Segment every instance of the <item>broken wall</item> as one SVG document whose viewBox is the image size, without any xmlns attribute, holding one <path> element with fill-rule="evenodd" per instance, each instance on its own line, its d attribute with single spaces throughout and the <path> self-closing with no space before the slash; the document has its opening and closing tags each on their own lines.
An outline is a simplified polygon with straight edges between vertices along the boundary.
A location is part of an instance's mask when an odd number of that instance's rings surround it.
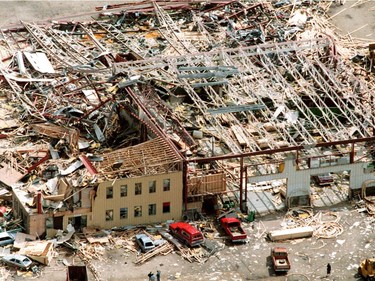
<svg viewBox="0 0 375 281">
<path fill-rule="evenodd" d="M 26 233 L 33 235 L 40 236 L 42 236 L 45 232 L 45 219 L 48 215 L 44 214 L 33 213 L 33 211 L 23 204 L 21 202 L 15 191 L 13 194 L 13 214 L 15 219 L 21 219 Z"/>
<path fill-rule="evenodd" d="M 226 191 L 226 177 L 225 175 L 222 171 L 221 173 L 210 174 L 206 175 L 194 176 L 189 177 L 188 182 L 188 195 L 203 194 L 208 194 L 224 192 Z"/>
<path fill-rule="evenodd" d="M 25 229 L 28 234 L 35 235 L 40 237 L 44 235 L 46 230 L 45 222 L 46 218 L 49 215 L 45 214 L 32 214 L 32 215 L 24 217 L 23 226 L 24 224 Z"/>
</svg>

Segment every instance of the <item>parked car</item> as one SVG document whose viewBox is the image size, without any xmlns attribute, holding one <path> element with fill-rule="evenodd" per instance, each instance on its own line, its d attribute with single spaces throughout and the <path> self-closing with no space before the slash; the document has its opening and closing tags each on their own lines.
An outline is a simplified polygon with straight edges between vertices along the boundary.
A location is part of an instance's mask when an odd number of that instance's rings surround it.
<svg viewBox="0 0 375 281">
<path fill-rule="evenodd" d="M 170 233 L 184 243 L 191 247 L 197 246 L 203 243 L 204 243 L 204 237 L 202 233 L 197 229 L 193 226 L 185 222 L 176 222 L 169 225 L 169 229 Z"/>
<path fill-rule="evenodd" d="M 6 232 L 0 232 L 0 246 L 2 247 L 11 244 L 13 244 L 15 239 L 15 235 L 14 233 L 5 231 Z"/>
<path fill-rule="evenodd" d="M 284 247 L 273 247 L 271 250 L 271 255 L 273 263 L 274 271 L 277 273 L 285 272 L 283 273 L 285 273 L 291 269 L 291 265 L 288 257 L 288 253 L 286 248 Z"/>
<path fill-rule="evenodd" d="M 320 186 L 330 185 L 334 183 L 333 176 L 329 173 L 324 173 L 326 174 L 322 174 L 314 176 L 314 179 L 316 183 Z"/>
<path fill-rule="evenodd" d="M 7 255 L 2 258 L 2 261 L 7 264 L 13 266 L 24 269 L 27 269 L 31 267 L 32 263 L 32 261 L 26 256 L 18 254 L 9 254 L 11 255 Z"/>
<path fill-rule="evenodd" d="M 147 252 L 152 250 L 155 248 L 155 244 L 154 243 L 150 238 L 150 237 L 145 234 L 141 233 L 143 234 L 138 234 L 135 236 L 137 244 L 139 245 L 142 251 L 143 252 Z"/>
<path fill-rule="evenodd" d="M 242 242 L 246 242 L 247 236 L 247 235 L 245 231 L 242 227 L 240 219 L 228 217 L 230 218 L 228 218 L 224 217 L 220 219 L 220 223 L 221 227 L 224 231 L 229 237 L 231 241 L 235 243 Z"/>
</svg>

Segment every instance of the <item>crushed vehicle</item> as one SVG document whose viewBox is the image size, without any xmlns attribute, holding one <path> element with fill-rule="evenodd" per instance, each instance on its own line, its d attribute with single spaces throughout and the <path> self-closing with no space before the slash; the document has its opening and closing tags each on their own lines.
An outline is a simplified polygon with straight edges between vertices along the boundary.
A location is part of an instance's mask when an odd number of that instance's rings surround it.
<svg viewBox="0 0 375 281">
<path fill-rule="evenodd" d="M 202 233 L 196 228 L 188 223 L 184 222 L 176 222 L 169 225 L 169 229 L 170 233 L 184 243 L 191 247 L 197 246 L 202 244 L 204 242 L 204 238 Z"/>
<path fill-rule="evenodd" d="M 222 217 L 224 218 L 220 218 L 220 226 L 229 237 L 232 242 L 246 242 L 247 236 L 246 232 L 245 231 L 242 227 L 241 222 L 239 219 L 235 218 L 230 218 Z"/>
<path fill-rule="evenodd" d="M 24 269 L 28 269 L 31 267 L 32 263 L 31 258 L 30 260 L 27 256 L 16 254 L 12 254 L 4 256 L 2 259 L 1 259 L 3 263 L 19 268 Z"/>
<path fill-rule="evenodd" d="M 317 185 L 322 186 L 329 185 L 333 184 L 334 180 L 333 181 L 333 177 L 330 173 L 326 173 L 324 174 L 316 175 L 314 178 L 315 181 Z"/>
<path fill-rule="evenodd" d="M 365 280 L 375 280 L 375 258 L 369 258 L 371 259 L 366 259 L 361 262 L 358 268 L 358 274 L 362 276 Z"/>
<path fill-rule="evenodd" d="M 137 234 L 135 237 L 136 241 L 140 248 L 141 248 L 142 252 L 147 252 L 152 250 L 155 248 L 155 244 L 154 243 L 149 236 L 143 233 L 141 234 Z"/>
<path fill-rule="evenodd" d="M 274 271 L 277 273 L 285 273 L 289 271 L 291 267 L 291 266 L 288 255 L 287 249 L 284 247 L 273 247 L 271 250 L 271 255 Z"/>
<path fill-rule="evenodd" d="M 15 239 L 15 233 L 11 232 L 4 231 L 6 232 L 0 232 L 0 246 L 2 247 L 11 244 L 13 244 Z"/>
</svg>

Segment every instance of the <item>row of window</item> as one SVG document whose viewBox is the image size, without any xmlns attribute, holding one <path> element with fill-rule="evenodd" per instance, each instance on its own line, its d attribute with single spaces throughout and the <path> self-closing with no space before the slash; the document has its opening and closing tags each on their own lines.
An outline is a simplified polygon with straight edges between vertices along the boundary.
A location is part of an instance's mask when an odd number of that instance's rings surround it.
<svg viewBox="0 0 375 281">
<path fill-rule="evenodd" d="M 119 209 L 119 215 L 120 219 L 127 219 L 128 217 L 128 211 L 129 211 L 127 207 L 125 207 Z M 105 215 L 106 222 L 107 221 L 113 221 L 114 219 L 114 210 L 112 209 L 110 210 L 106 210 Z M 148 215 L 151 216 L 156 215 L 156 204 L 149 204 L 148 207 Z M 133 216 L 136 217 L 142 217 L 142 206 L 134 206 L 134 211 Z M 170 204 L 170 202 L 164 202 L 163 205 L 162 212 L 163 214 L 172 212 L 171 211 Z"/>
<path fill-rule="evenodd" d="M 120 188 L 120 196 L 125 198 L 128 194 L 128 185 L 121 185 Z M 134 188 L 134 194 L 137 195 L 141 195 L 142 193 L 142 183 L 135 183 Z M 155 193 L 156 191 L 156 181 L 154 180 L 149 182 L 149 186 L 148 187 L 149 193 Z M 113 186 L 110 186 L 106 188 L 106 198 L 109 199 L 113 198 Z M 163 191 L 169 191 L 170 189 L 170 179 L 164 179 L 163 182 Z"/>
</svg>

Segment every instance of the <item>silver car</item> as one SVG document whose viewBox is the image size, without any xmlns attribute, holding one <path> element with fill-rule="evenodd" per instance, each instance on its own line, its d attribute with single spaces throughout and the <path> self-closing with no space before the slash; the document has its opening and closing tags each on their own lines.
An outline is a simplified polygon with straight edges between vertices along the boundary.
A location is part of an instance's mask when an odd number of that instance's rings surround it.
<svg viewBox="0 0 375 281">
<path fill-rule="evenodd" d="M 11 232 L 6 232 L 6 231 L 4 232 L 0 232 L 0 245 L 1 247 L 4 246 L 11 244 L 13 244 L 15 239 L 15 234 Z"/>
<path fill-rule="evenodd" d="M 147 252 L 152 250 L 155 248 L 155 244 L 154 243 L 150 238 L 150 237 L 145 234 L 138 234 L 134 237 L 136 237 L 136 241 L 140 247 L 142 251 L 143 252 Z"/>
<path fill-rule="evenodd" d="M 32 265 L 32 261 L 26 256 L 18 254 L 10 254 L 10 255 L 3 256 L 1 260 L 6 264 L 16 267 L 24 269 L 28 269 Z"/>
</svg>

